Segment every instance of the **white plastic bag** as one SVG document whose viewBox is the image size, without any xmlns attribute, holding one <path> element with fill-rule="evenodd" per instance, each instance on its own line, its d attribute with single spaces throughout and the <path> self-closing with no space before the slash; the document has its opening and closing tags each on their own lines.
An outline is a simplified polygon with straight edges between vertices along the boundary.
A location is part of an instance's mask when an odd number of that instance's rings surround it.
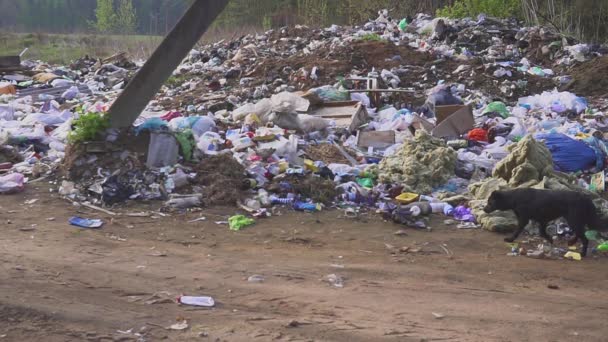
<svg viewBox="0 0 608 342">
<path fill-rule="evenodd" d="M 272 111 L 283 113 L 304 112 L 308 111 L 310 105 L 309 101 L 296 94 L 287 92 L 282 92 L 272 96 L 270 99 L 272 103 Z"/>
<path fill-rule="evenodd" d="M 306 114 L 300 114 L 299 119 L 301 128 L 304 133 L 309 133 L 317 131 L 322 131 L 327 129 L 330 125 L 330 120 Z"/>
<path fill-rule="evenodd" d="M 24 186 L 25 178 L 23 174 L 19 173 L 14 173 L 0 177 L 0 194 L 11 194 L 19 192 L 23 190 Z"/>
<path fill-rule="evenodd" d="M 218 133 L 212 132 L 205 132 L 199 139 L 197 144 L 197 148 L 205 154 L 210 155 L 217 155 L 219 152 L 219 145 L 224 143 L 224 141 Z"/>
</svg>

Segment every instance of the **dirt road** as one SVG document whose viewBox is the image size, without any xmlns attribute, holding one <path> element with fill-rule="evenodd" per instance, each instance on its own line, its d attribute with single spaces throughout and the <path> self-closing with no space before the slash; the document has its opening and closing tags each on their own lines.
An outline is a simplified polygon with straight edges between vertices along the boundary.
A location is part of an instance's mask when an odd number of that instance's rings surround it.
<svg viewBox="0 0 608 342">
<path fill-rule="evenodd" d="M 407 237 L 394 234 L 400 227 L 366 215 L 357 220 L 342 218 L 340 211 L 327 211 L 317 215 L 284 211 L 282 216 L 267 219 L 238 233 L 216 223 L 235 213 L 235 209 L 212 209 L 157 218 L 120 216 L 115 218 L 84 208 L 75 207 L 51 193 L 46 185 L 31 183 L 25 193 L 0 197 L 0 257 L 3 265 L 0 274 L 0 341 L 195 341 L 606 341 L 608 335 L 607 258 L 592 258 L 580 262 L 509 257 L 501 235 L 475 230 L 461 230 L 439 226 L 441 218 L 435 218 L 432 232 L 407 230 Z M 175 298 L 181 294 L 213 296 L 218 304 L 211 310 L 176 305 Z M 93 232 L 67 225 L 68 217 L 75 215 L 104 219 L 106 226 Z M 322 280 L 331 273 L 343 278 L 344 288 L 337 288 Z M 116 209 L 123 213 L 155 209 L 155 205 L 141 205 Z M 189 328 L 180 332 L 164 329 L 182 319 L 187 320 Z M 387 246 L 408 247 L 415 252 L 393 254 Z M 262 275 L 265 280 L 261 284 L 246 281 L 250 275 Z M 202 215 L 208 220 L 188 223 Z M 454 256 L 447 256 L 441 244 Z"/>
</svg>

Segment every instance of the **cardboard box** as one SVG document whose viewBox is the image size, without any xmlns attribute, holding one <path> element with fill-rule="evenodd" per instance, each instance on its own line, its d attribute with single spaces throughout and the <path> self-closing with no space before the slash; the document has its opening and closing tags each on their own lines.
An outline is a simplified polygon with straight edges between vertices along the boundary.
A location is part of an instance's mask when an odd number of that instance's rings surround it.
<svg viewBox="0 0 608 342">
<path fill-rule="evenodd" d="M 432 131 L 432 135 L 439 138 L 458 138 L 475 127 L 475 120 L 471 106 L 465 105 L 452 105 L 450 106 L 437 106 L 435 112 L 437 121 L 437 125 Z"/>
<path fill-rule="evenodd" d="M 396 136 L 395 131 L 359 131 L 357 137 L 357 146 L 365 150 L 372 146 L 375 149 L 385 149 L 395 144 Z"/>
<path fill-rule="evenodd" d="M 326 103 L 321 107 L 311 112 L 310 115 L 317 116 L 335 121 L 338 127 L 348 127 L 349 131 L 353 132 L 358 130 L 363 125 L 369 121 L 369 117 L 366 109 L 360 102 L 348 102 Z"/>
</svg>

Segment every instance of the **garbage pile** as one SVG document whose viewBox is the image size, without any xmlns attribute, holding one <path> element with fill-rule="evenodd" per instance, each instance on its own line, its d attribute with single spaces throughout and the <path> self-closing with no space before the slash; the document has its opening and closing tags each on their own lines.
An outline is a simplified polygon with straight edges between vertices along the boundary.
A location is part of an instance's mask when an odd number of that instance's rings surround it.
<svg viewBox="0 0 608 342">
<path fill-rule="evenodd" d="M 314 29 L 303 26 L 287 27 L 202 46 L 191 52 L 125 136 L 109 128 L 106 111 L 142 63 L 133 63 L 122 53 L 102 61 L 85 57 L 67 66 L 51 66 L 38 61 L 24 61 L 12 68 L 0 69 L 0 194 L 22 191 L 28 179 L 45 177 L 56 184 L 60 194 L 73 200 L 109 207 L 130 200 L 162 200 L 166 209 L 182 210 L 203 206 L 237 204 L 255 218 L 271 216 L 273 206 L 288 206 L 296 210 L 313 212 L 336 206 L 352 217 L 361 210 L 377 211 L 387 219 L 418 228 L 428 227 L 427 215 L 440 212 L 462 228 L 482 227 L 499 231 L 512 229 L 515 221 L 505 213 L 486 215 L 480 209 L 492 190 L 521 187 L 567 188 L 594 194 L 600 209 L 606 210 L 600 194 L 605 190 L 604 172 L 608 155 L 606 107 L 601 87 L 594 85 L 588 95 L 582 82 L 591 77 L 584 67 L 608 68 L 604 47 L 580 44 L 545 27 L 524 28 L 516 21 L 485 17 L 457 20 L 418 15 L 412 20 L 393 21 L 385 10 L 376 19 L 361 26 Z M 231 227 L 251 225 L 248 217 L 237 217 Z"/>
</svg>

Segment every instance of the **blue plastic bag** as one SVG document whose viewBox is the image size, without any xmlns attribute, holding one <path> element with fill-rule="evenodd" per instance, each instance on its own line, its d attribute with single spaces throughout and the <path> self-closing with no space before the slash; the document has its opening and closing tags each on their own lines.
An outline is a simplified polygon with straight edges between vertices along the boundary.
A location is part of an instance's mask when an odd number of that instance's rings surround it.
<svg viewBox="0 0 608 342">
<path fill-rule="evenodd" d="M 145 130 L 154 131 L 162 129 L 166 129 L 168 126 L 167 122 L 157 117 L 153 117 L 153 118 L 148 119 L 142 124 L 141 125 L 136 127 L 135 130 L 136 135 L 138 135 L 143 131 Z"/>
<path fill-rule="evenodd" d="M 556 170 L 563 172 L 570 173 L 587 170 L 596 166 L 597 159 L 595 151 L 584 142 L 573 139 L 563 134 L 557 133 L 541 133 L 535 135 L 535 139 L 543 141 L 551 153 Z"/>
<path fill-rule="evenodd" d="M 103 221 L 102 221 L 98 219 L 88 219 L 75 216 L 69 219 L 70 224 L 81 228 L 94 229 L 100 228 L 103 224 Z"/>
</svg>

